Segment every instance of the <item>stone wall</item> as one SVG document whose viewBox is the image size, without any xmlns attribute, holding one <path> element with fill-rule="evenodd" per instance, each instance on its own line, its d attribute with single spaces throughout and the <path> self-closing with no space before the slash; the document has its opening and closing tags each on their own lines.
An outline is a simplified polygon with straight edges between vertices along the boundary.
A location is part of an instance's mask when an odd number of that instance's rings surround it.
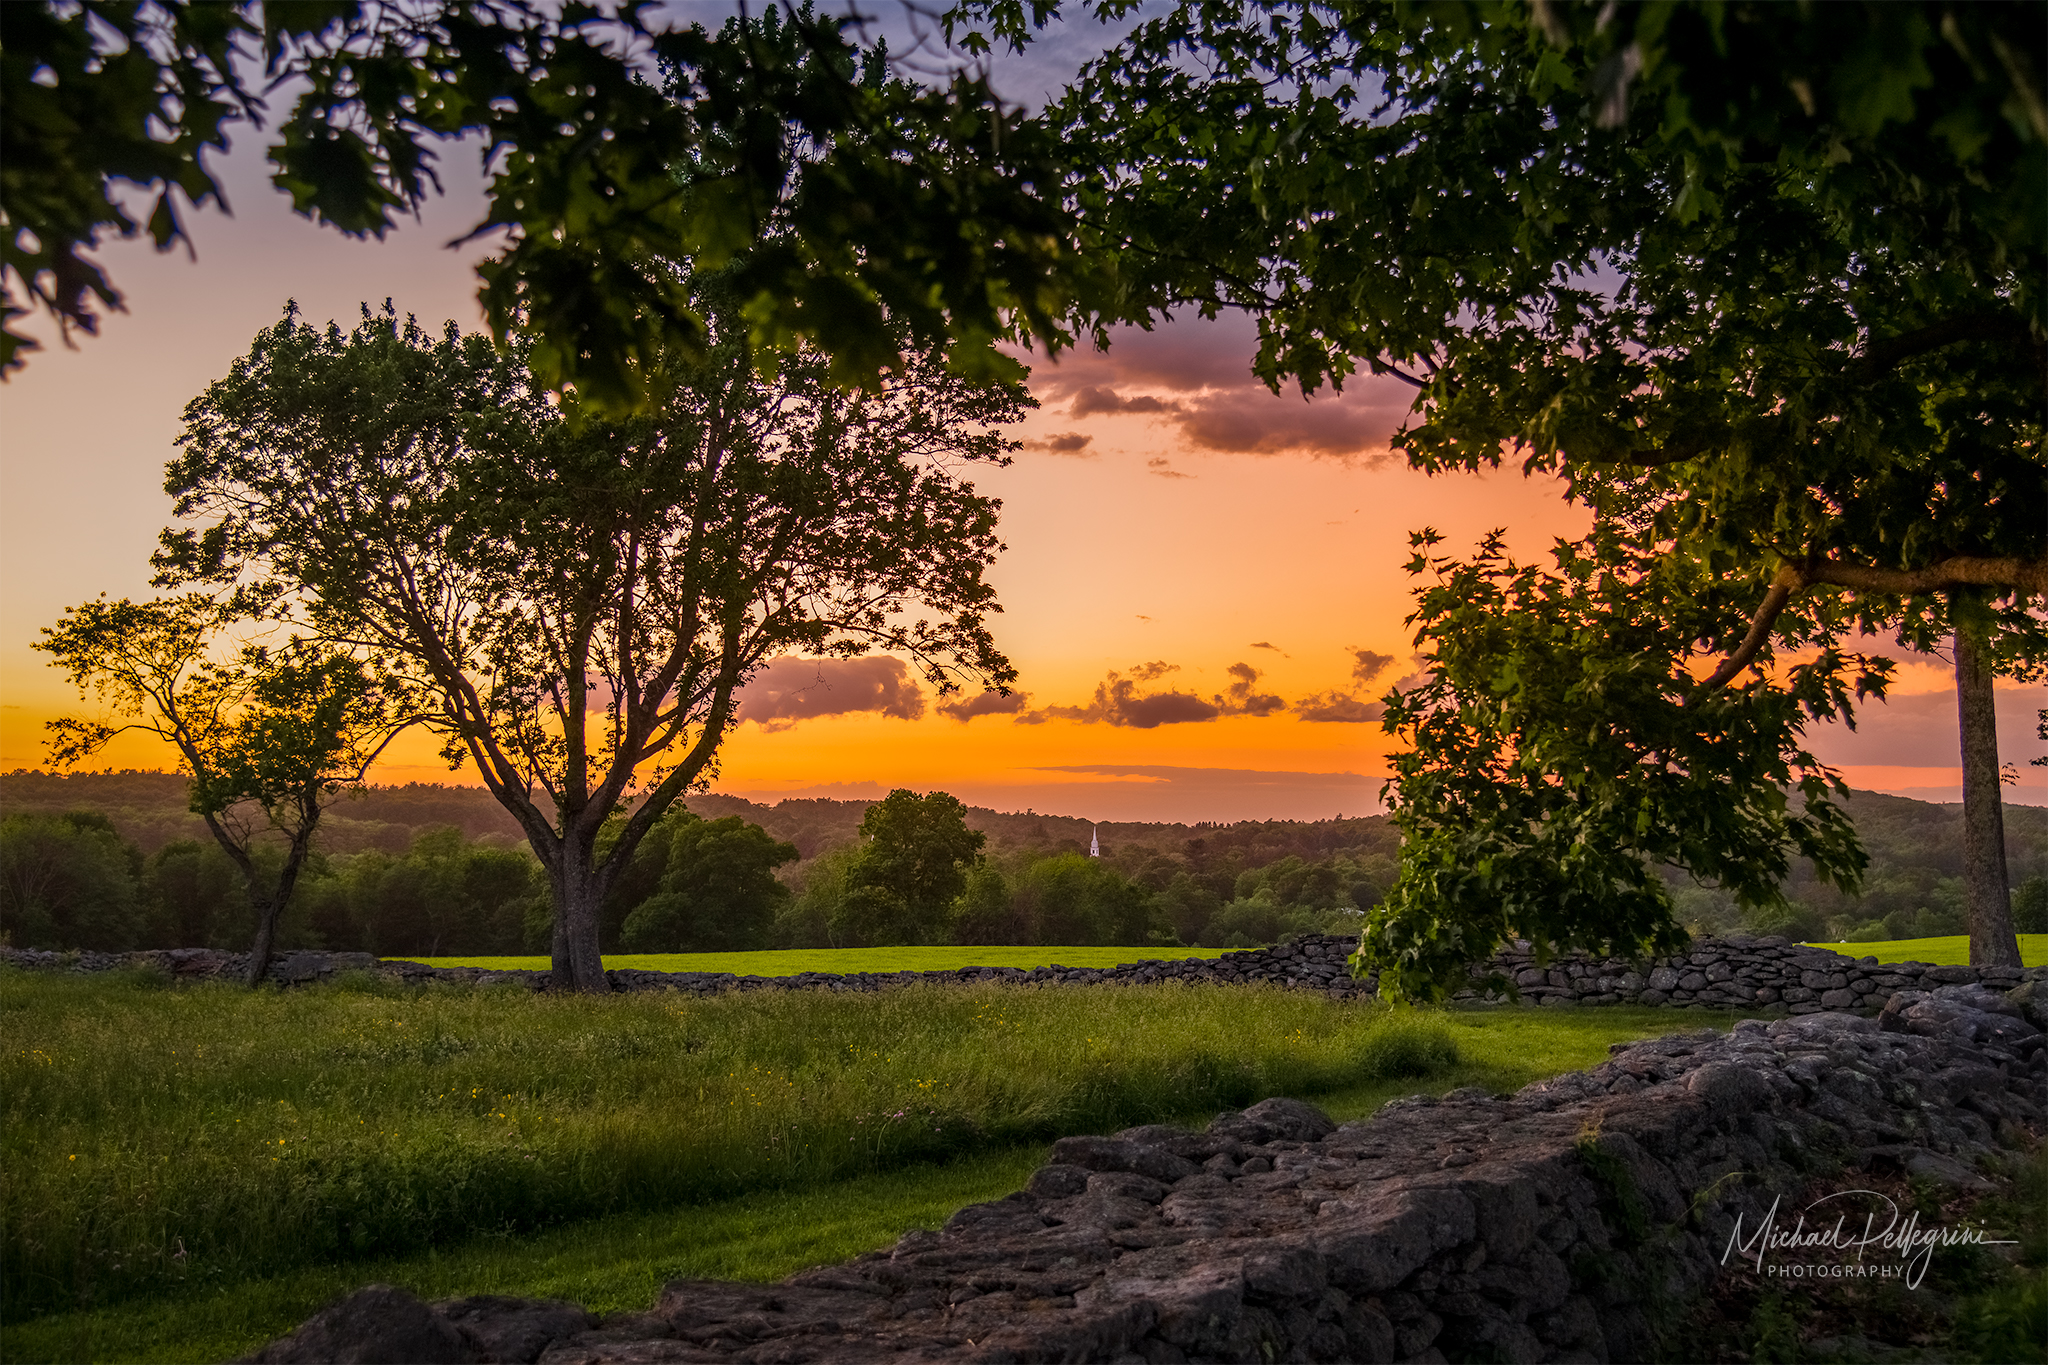
<svg viewBox="0 0 2048 1365">
<path fill-rule="evenodd" d="M 1307 1104 L 1278 1098 L 1218 1118 L 1200 1133 L 1156 1125 L 1061 1140 L 1021 1192 L 957 1212 L 942 1230 L 908 1233 L 893 1247 L 771 1285 L 671 1282 L 651 1310 L 599 1320 L 572 1304 L 481 1298 L 429 1305 L 383 1285 L 350 1296 L 252 1358 L 269 1362 L 351 1360 L 604 1362 L 1125 1361 L 1635 1361 L 1684 1355 L 1671 1333 L 1680 1313 L 1726 1268 L 1737 1218 L 1753 1233 L 1778 1199 L 1794 1200 L 1830 1171 L 1851 1183 L 1883 1171 L 1964 1187 L 1984 1184 L 1982 1163 L 2001 1148 L 2037 1141 L 2048 1096 L 2043 1013 L 2027 992 L 1954 984 L 1892 993 L 1879 1019 L 1834 1011 L 1616 1046 L 1610 1062 L 1496 1098 L 1476 1089 L 1394 1102 L 1369 1120 L 1338 1125 Z"/>
<path fill-rule="evenodd" d="M 2001 990 L 2048 977 L 2048 967 L 2027 970 L 1880 962 L 1874 957 L 1853 958 L 1777 938 L 1737 936 L 1700 942 L 1684 955 L 1654 959 L 1643 965 L 1575 954 L 1538 966 L 1528 948 L 1506 948 L 1474 973 L 1481 978 L 1497 973 L 1517 983 L 1515 996 L 1523 1003 L 1550 1006 L 1632 1004 L 1808 1014 L 1830 1009 L 1874 1014 L 1894 991 L 1979 983 Z M 1227 953 L 1213 959 L 1143 960 L 1111 968 L 1043 967 L 1031 970 L 981 966 L 942 971 L 838 974 L 812 972 L 783 977 L 619 969 L 606 973 L 617 991 L 674 990 L 697 994 L 766 989 L 876 990 L 921 982 L 995 981 L 1037 985 L 1131 985 L 1170 981 L 1247 983 L 1262 982 L 1350 999 L 1375 995 L 1375 979 L 1352 980 L 1345 962 L 1357 941 L 1343 936 L 1310 936 L 1276 947 Z M 290 985 L 328 979 L 345 970 L 373 970 L 410 983 L 518 984 L 545 990 L 546 972 L 444 968 L 356 953 L 297 952 L 283 955 L 271 966 L 271 979 Z M 146 965 L 182 977 L 239 979 L 246 967 L 245 955 L 198 949 L 124 954 L 62 954 L 0 949 L 0 961 L 23 967 L 85 971 Z M 1457 993 L 1469 1005 L 1507 1002 L 1474 989 Z"/>
</svg>

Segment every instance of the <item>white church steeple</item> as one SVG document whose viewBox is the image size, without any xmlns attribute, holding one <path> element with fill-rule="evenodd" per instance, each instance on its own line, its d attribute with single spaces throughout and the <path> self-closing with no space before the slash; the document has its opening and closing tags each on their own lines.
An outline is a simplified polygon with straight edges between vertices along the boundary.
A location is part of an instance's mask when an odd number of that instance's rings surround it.
<svg viewBox="0 0 2048 1365">
<path fill-rule="evenodd" d="M 1089 853 L 1090 858 L 1099 858 L 1101 855 L 1098 838 L 1096 832 L 1096 826 L 1091 825 L 1091 839 Z"/>
</svg>

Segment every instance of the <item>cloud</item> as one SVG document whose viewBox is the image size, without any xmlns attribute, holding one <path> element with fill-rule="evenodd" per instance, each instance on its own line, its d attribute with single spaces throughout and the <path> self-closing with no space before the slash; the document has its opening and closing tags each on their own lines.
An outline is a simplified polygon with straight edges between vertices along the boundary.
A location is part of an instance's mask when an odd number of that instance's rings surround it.
<svg viewBox="0 0 2048 1365">
<path fill-rule="evenodd" d="M 1086 458 L 1095 458 L 1094 453 L 1086 451 L 1093 439 L 1092 435 L 1072 432 L 1054 434 L 1041 441 L 1027 442 L 1028 447 L 1059 455 L 1080 456 Z"/>
<path fill-rule="evenodd" d="M 975 697 L 939 702 L 936 707 L 937 712 L 964 723 L 982 715 L 1018 715 L 1027 710 L 1028 694 L 1013 692 L 1006 695 L 992 690 L 987 690 Z"/>
<path fill-rule="evenodd" d="M 1106 386 L 1090 386 L 1079 389 L 1075 394 L 1069 410 L 1071 415 L 1078 418 L 1097 414 L 1159 414 L 1179 411 L 1179 404 L 1148 395 L 1125 398 Z"/>
<path fill-rule="evenodd" d="M 900 659 L 884 656 L 867 656 L 853 659 L 822 659 L 784 657 L 767 660 L 739 693 L 736 720 L 756 722 L 772 732 L 786 729 L 800 721 L 868 711 L 911 721 L 925 715 L 926 699 L 907 666 Z"/>
<path fill-rule="evenodd" d="M 1376 676 L 1396 661 L 1394 656 L 1356 647 L 1346 647 L 1354 656 L 1353 678 L 1361 685 L 1369 684 Z"/>
<path fill-rule="evenodd" d="M 1107 352 L 1068 352 L 1055 363 L 1039 363 L 1032 376 L 1033 393 L 1049 403 L 1066 397 L 1073 417 L 1150 415 L 1178 429 L 1180 437 L 1194 448 L 1237 454 L 1305 453 L 1343 459 L 1384 459 L 1389 437 L 1408 417 L 1415 391 L 1392 376 L 1352 375 L 1340 393 L 1326 389 L 1306 400 L 1296 388 L 1274 394 L 1252 375 L 1250 366 L 1258 346 L 1255 324 L 1236 316 L 1209 321 L 1185 316 L 1151 330 L 1114 328 Z"/>
<path fill-rule="evenodd" d="M 1385 703 L 1342 689 L 1332 689 L 1303 699 L 1295 705 L 1296 714 L 1304 720 L 1323 723 L 1371 723 L 1384 719 Z M 1346 648 L 1353 658 L 1352 677 L 1357 687 L 1363 688 L 1395 662 L 1394 656 L 1354 646 Z M 1419 668 L 1392 683 L 1389 690 L 1404 691 L 1427 680 L 1427 671 Z M 1418 656 L 1414 661 L 1420 666 L 1421 661 Z"/>
<path fill-rule="evenodd" d="M 1175 690 L 1146 694 L 1139 693 L 1137 685 L 1178 667 L 1155 662 L 1133 669 L 1131 678 L 1113 672 L 1096 689 L 1092 702 L 1082 706 L 1053 705 L 1019 714 L 1021 723 L 1039 724 L 1056 718 L 1148 730 L 1162 725 L 1212 720 L 1223 714 L 1221 706 L 1192 693 Z"/>
<path fill-rule="evenodd" d="M 1226 714 L 1269 715 L 1287 709 L 1287 703 L 1277 695 L 1257 693 L 1253 690 L 1261 672 L 1247 663 L 1240 662 L 1230 666 L 1227 671 L 1235 680 L 1218 700 Z"/>
<path fill-rule="evenodd" d="M 1172 468 L 1169 460 L 1162 457 L 1154 457 L 1147 460 L 1148 470 L 1156 476 L 1175 479 L 1187 479 L 1195 477 Z"/>
<path fill-rule="evenodd" d="M 1254 689 L 1261 672 L 1246 663 L 1233 664 L 1227 671 L 1235 680 L 1223 693 L 1206 698 L 1196 693 L 1177 689 L 1141 694 L 1138 686 L 1179 670 L 1179 666 L 1159 660 L 1134 666 L 1127 677 L 1112 671 L 1086 706 L 1055 705 L 1017 712 L 1019 723 L 1038 725 L 1054 718 L 1148 730 L 1164 725 L 1207 721 L 1230 715 L 1266 716 L 1286 709 L 1286 701 L 1275 695 L 1258 693 Z"/>
<path fill-rule="evenodd" d="M 1262 649 L 1271 650 L 1275 652 L 1281 652 L 1278 647 L 1267 641 L 1252 642 L 1248 647 L 1258 649 Z"/>
<path fill-rule="evenodd" d="M 1384 704 L 1378 701 L 1367 701 L 1345 692 L 1333 690 L 1325 693 L 1309 696 L 1296 703 L 1295 712 L 1303 720 L 1314 722 L 1341 723 L 1367 723 L 1382 720 L 1385 709 Z"/>
</svg>

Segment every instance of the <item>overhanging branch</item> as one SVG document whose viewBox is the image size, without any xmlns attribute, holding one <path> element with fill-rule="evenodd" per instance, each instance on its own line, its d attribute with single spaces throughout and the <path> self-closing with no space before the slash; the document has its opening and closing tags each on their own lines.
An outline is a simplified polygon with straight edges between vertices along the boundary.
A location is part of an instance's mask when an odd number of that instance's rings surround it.
<svg viewBox="0 0 2048 1365">
<path fill-rule="evenodd" d="M 1820 559 L 1783 566 L 1774 578 L 1741 643 L 1686 699 L 1689 706 L 1730 682 L 1752 663 L 1793 594 L 1809 586 L 1830 585 L 1866 592 L 1915 595 L 1961 587 L 2001 588 L 2028 596 L 2048 597 L 2048 559 L 2027 560 L 2016 557 L 1956 556 L 1916 570 L 1889 569 Z"/>
</svg>

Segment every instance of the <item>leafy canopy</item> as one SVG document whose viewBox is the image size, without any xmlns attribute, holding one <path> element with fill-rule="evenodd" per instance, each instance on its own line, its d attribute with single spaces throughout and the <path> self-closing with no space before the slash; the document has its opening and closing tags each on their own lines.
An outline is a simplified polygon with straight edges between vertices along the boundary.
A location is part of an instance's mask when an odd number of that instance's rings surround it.
<svg viewBox="0 0 2048 1365">
<path fill-rule="evenodd" d="M 1667 945 L 1676 931 L 1656 859 L 1768 904 L 1791 855 L 1812 858 L 1827 880 L 1853 885 L 1861 854 L 1833 802 L 1840 785 L 1803 748 L 1808 725 L 1853 717 L 1852 693 L 1883 695 L 1886 663 L 1855 652 L 1859 632 L 1881 632 L 1926 649 L 1960 626 L 1989 633 L 2008 673 L 2038 668 L 2048 644 L 2037 601 L 2048 588 L 2048 466 L 2041 447 L 2048 228 L 2047 36 L 2035 5 L 1915 4 L 1595 6 L 1567 3 L 1186 3 L 1149 17 L 1051 104 L 1090 249 L 1117 252 L 1132 311 L 1248 309 L 1260 319 L 1259 374 L 1310 391 L 1367 370 L 1414 386 L 1416 413 L 1392 444 L 1432 473 L 1500 466 L 1556 479 L 1593 513 L 1594 531 L 1541 570 L 1509 562 L 1497 537 L 1467 561 L 1438 556 L 1424 530 L 1416 627 L 1432 681 L 1390 705 L 1387 722 L 1416 746 L 1400 763 L 1391 804 L 1405 834 L 1400 886 L 1369 919 L 1361 959 L 1415 994 L 1451 986 L 1502 937 L 1623 951 Z M 1024 42 L 1054 6 L 990 2 L 961 13 L 982 41 Z"/>
<path fill-rule="evenodd" d="M 868 381 L 902 359 L 905 325 L 920 351 L 944 349 L 963 372 L 1017 377 L 991 343 L 1006 337 L 1064 344 L 1071 301 L 1106 295 L 1113 271 L 1072 251 L 1052 142 L 1001 107 L 982 79 L 964 70 L 941 89 L 888 79 L 884 50 L 861 48 L 846 16 L 772 5 L 719 27 L 672 25 L 659 6 L 488 0 L 297 0 L 288 4 L 24 0 L 0 7 L 0 155 L 0 279 L 6 291 L 0 366 L 19 366 L 32 343 L 12 322 L 35 307 L 91 333 L 100 307 L 120 309 L 121 294 L 89 254 L 102 235 L 148 232 L 160 249 L 188 244 L 178 203 L 226 205 L 208 162 L 237 124 L 264 125 L 271 90 L 296 89 L 269 148 L 275 182 L 300 212 L 352 236 L 381 236 L 438 189 L 437 145 L 473 137 L 492 176 L 487 209 L 471 236 L 503 235 L 506 248 L 483 268 L 481 296 L 497 337 L 523 336 L 543 388 L 571 389 L 613 413 L 645 403 L 650 375 L 673 353 L 706 345 L 705 322 L 678 267 L 715 271 L 745 257 L 742 291 L 757 344 L 782 350 L 807 341 L 834 357 L 836 379 Z M 122 181 L 155 195 L 146 226 L 121 207 Z"/>
</svg>

